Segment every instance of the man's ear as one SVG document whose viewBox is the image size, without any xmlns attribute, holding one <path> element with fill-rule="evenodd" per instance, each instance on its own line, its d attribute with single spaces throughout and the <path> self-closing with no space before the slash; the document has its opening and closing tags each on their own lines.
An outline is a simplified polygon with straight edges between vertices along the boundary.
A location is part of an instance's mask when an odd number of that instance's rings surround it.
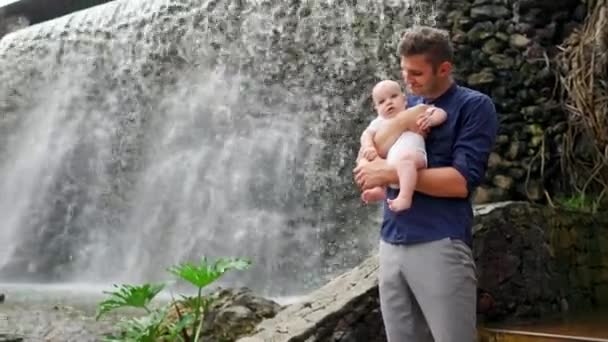
<svg viewBox="0 0 608 342">
<path fill-rule="evenodd" d="M 447 61 L 443 61 L 439 66 L 437 70 L 438 70 L 438 75 L 441 76 L 445 77 L 449 75 L 452 71 L 453 67 L 452 63 Z"/>
</svg>

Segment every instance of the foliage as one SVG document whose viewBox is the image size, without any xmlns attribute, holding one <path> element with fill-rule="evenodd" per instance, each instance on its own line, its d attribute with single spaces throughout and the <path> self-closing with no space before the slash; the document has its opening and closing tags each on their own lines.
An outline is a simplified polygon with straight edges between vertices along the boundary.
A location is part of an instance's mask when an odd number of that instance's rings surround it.
<svg viewBox="0 0 608 342">
<path fill-rule="evenodd" d="M 576 195 L 568 197 L 563 197 L 557 198 L 557 203 L 561 206 L 568 209 L 573 210 L 584 212 L 588 212 L 593 214 L 597 212 L 601 205 L 600 198 L 595 197 L 591 197 L 583 193 L 581 193 Z"/>
<path fill-rule="evenodd" d="M 96 319 L 118 308 L 131 307 L 145 310 L 147 315 L 138 318 L 134 318 L 121 322 L 120 327 L 121 333 L 117 336 L 106 336 L 106 342 L 144 342 L 167 341 L 197 342 L 201 340 L 201 334 L 203 330 L 204 319 L 212 302 L 212 298 L 202 294 L 203 288 L 214 282 L 227 272 L 231 270 L 245 270 L 251 265 L 250 260 L 235 258 L 221 258 L 211 263 L 206 257 L 202 257 L 199 263 L 195 264 L 187 262 L 169 267 L 167 271 L 197 288 L 197 297 L 191 297 L 183 296 L 181 301 L 172 300 L 169 305 L 158 309 L 150 309 L 149 304 L 164 288 L 166 284 L 122 285 L 114 285 L 115 291 L 105 292 L 111 296 L 98 304 Z M 169 319 L 168 314 L 172 310 L 176 313 L 176 320 Z"/>
<path fill-rule="evenodd" d="M 608 72 L 608 0 L 587 0 L 588 15 L 582 28 L 573 32 L 562 44 L 560 53 L 556 59 L 559 69 L 558 75 L 562 91 L 562 102 L 569 114 L 567 131 L 563 136 L 562 161 L 563 174 L 569 175 L 569 184 L 581 194 L 590 193 L 597 194 L 599 204 L 608 193 L 608 83 L 606 79 Z"/>
<path fill-rule="evenodd" d="M 110 298 L 103 301 L 98 305 L 97 319 L 104 314 L 115 309 L 122 307 L 128 307 L 143 308 L 147 313 L 151 313 L 150 309 L 147 306 L 154 297 L 164 288 L 165 284 L 146 284 L 139 286 L 125 285 L 119 286 L 115 284 L 114 287 L 118 289 L 112 292 L 104 291 L 103 293 L 110 295 Z"/>
</svg>

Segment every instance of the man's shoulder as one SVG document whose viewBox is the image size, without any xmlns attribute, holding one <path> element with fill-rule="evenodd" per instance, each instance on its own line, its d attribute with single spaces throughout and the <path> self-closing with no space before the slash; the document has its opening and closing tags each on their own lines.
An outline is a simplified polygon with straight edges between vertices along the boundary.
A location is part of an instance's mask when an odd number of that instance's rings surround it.
<svg viewBox="0 0 608 342">
<path fill-rule="evenodd" d="M 465 86 L 459 85 L 458 84 L 458 89 L 459 93 L 462 98 L 463 101 L 480 102 L 492 102 L 492 101 L 491 97 L 486 94 L 482 92 Z"/>
<path fill-rule="evenodd" d="M 492 127 L 496 129 L 498 120 L 498 114 L 495 105 L 490 96 L 480 91 L 463 86 L 459 86 L 463 98 L 461 99 L 462 107 L 461 113 L 464 117 L 477 122 L 488 128 Z"/>
</svg>

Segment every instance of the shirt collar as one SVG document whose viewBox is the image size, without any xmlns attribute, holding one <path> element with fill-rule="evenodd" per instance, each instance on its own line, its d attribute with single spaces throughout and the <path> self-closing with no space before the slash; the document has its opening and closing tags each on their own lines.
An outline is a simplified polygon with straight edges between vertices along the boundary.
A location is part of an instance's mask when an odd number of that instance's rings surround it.
<svg viewBox="0 0 608 342">
<path fill-rule="evenodd" d="M 448 89 L 442 94 L 436 98 L 431 100 L 429 100 L 425 98 L 423 99 L 423 103 L 428 104 L 433 104 L 438 102 L 442 99 L 450 96 L 455 92 L 458 87 L 456 83 L 457 82 L 452 82 L 452 83 Z"/>
</svg>

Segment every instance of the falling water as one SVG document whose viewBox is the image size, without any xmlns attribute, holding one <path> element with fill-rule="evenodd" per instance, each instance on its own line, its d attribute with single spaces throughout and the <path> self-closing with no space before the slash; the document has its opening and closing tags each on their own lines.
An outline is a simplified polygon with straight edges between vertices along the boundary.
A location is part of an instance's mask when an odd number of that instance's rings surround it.
<svg viewBox="0 0 608 342">
<path fill-rule="evenodd" d="M 319 285 L 331 275 L 355 265 L 375 246 L 378 232 L 378 206 L 362 207 L 351 174 L 360 131 L 374 115 L 369 104 L 369 90 L 379 78 L 398 77 L 396 48 L 400 32 L 416 20 L 432 24 L 432 17 L 415 16 L 408 1 L 285 1 L 119 0 L 12 33 L 0 40 L 0 247 L 0 279 L 5 282 L 138 282 L 165 279 L 167 265 L 200 257 L 239 256 L 252 258 L 255 268 L 228 280 L 270 294 L 296 294 Z M 433 9 L 419 4 L 416 12 L 429 15 Z"/>
</svg>

